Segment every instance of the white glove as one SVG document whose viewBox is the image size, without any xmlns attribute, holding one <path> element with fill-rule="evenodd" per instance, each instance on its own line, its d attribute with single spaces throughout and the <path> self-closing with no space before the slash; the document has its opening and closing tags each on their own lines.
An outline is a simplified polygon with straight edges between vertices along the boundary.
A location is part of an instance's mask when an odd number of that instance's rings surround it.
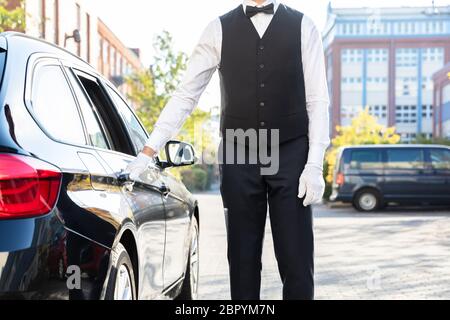
<svg viewBox="0 0 450 320">
<path fill-rule="evenodd" d="M 304 204 L 305 207 L 314 204 L 320 203 L 323 197 L 325 190 L 325 183 L 323 175 L 323 170 L 321 167 L 314 165 L 306 165 L 304 170 L 300 178 L 299 188 L 299 192 L 298 196 L 301 200 L 305 196 Z"/>
<path fill-rule="evenodd" d="M 134 161 L 130 162 L 125 171 L 125 172 L 129 174 L 131 180 L 138 180 L 141 174 L 145 171 L 150 167 L 156 167 L 154 158 L 150 157 L 143 153 L 139 153 L 139 154 Z"/>
</svg>

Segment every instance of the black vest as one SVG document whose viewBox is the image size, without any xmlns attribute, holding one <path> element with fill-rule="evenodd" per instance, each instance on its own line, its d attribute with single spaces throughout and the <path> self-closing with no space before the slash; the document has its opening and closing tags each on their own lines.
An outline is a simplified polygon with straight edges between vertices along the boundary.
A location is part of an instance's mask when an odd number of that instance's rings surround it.
<svg viewBox="0 0 450 320">
<path fill-rule="evenodd" d="M 251 20 L 245 14 L 242 5 L 228 13 L 220 18 L 223 32 L 221 63 L 219 70 L 221 81 L 222 101 L 221 130 L 224 138 L 227 129 L 269 129 L 279 129 L 280 135 L 280 143 L 302 136 L 308 135 L 308 127 L 309 123 L 306 105 L 304 77 L 302 61 L 301 42 L 301 30 L 303 14 L 284 5 L 280 4 L 263 38 L 260 37 Z"/>
</svg>

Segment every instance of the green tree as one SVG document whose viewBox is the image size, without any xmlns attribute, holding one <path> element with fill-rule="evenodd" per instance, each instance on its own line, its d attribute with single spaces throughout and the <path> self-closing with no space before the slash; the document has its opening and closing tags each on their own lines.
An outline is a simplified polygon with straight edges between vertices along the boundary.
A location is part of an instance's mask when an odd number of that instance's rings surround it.
<svg viewBox="0 0 450 320">
<path fill-rule="evenodd" d="M 450 146 L 450 139 L 442 138 L 427 138 L 425 135 L 421 134 L 422 135 L 418 135 L 417 138 L 413 141 L 411 142 L 414 144 L 432 144 L 445 145 Z"/>
<path fill-rule="evenodd" d="M 188 189 L 194 191 L 204 191 L 207 189 L 208 177 L 208 172 L 205 170 L 199 167 L 195 167 L 191 170 L 185 170 L 181 173 L 183 181 Z"/>
<path fill-rule="evenodd" d="M 137 112 L 143 123 L 151 133 L 157 120 L 162 111 L 168 102 L 172 94 L 176 89 L 180 83 L 182 75 L 186 68 L 188 58 L 186 54 L 182 52 L 173 52 L 173 38 L 166 30 L 162 34 L 157 36 L 153 46 L 155 50 L 154 63 L 149 69 L 140 71 L 128 77 L 125 81 L 130 89 L 128 97 L 137 107 Z M 185 141 L 193 143 L 195 126 L 200 126 L 209 119 L 210 113 L 196 109 L 190 118 L 189 118 L 180 132 L 180 137 Z"/>
<path fill-rule="evenodd" d="M 400 136 L 396 132 L 395 127 L 387 127 L 379 124 L 376 117 L 370 115 L 368 108 L 366 108 L 359 113 L 352 121 L 351 125 L 342 127 L 338 125 L 337 130 L 338 134 L 332 141 L 332 148 L 328 151 L 326 156 L 327 174 L 326 180 L 328 184 L 332 184 L 337 155 L 339 147 L 360 145 L 381 144 L 397 144 L 400 140 Z"/>
<path fill-rule="evenodd" d="M 157 36 L 153 45 L 155 51 L 154 62 L 149 69 L 140 71 L 130 76 L 126 79 L 126 83 L 129 89 L 128 99 L 136 106 L 138 115 L 149 132 L 153 130 L 155 124 L 162 111 L 168 102 L 172 94 L 180 84 L 182 75 L 186 68 L 188 59 L 186 54 L 182 52 L 174 52 L 173 47 L 173 40 L 169 32 L 165 31 L 162 34 Z M 207 150 L 212 140 L 208 132 L 202 131 L 202 134 L 196 136 L 196 130 L 201 129 L 210 117 L 210 113 L 199 109 L 196 109 L 186 122 L 180 131 L 177 139 L 194 144 L 200 151 Z M 203 168 L 196 166 L 195 169 L 196 174 L 185 174 L 186 179 L 193 180 L 197 179 L 202 181 L 189 183 L 197 189 L 203 185 L 204 175 L 199 173 Z M 179 177 L 183 177 L 183 172 L 192 168 L 187 169 L 173 170 L 173 173 Z M 201 141 L 194 141 L 194 138 L 201 139 Z"/>
<path fill-rule="evenodd" d="M 20 31 L 25 29 L 25 11 L 23 5 L 23 0 L 20 1 L 20 5 L 14 9 L 9 9 L 6 7 L 7 1 L 5 0 L 0 0 L 0 32 L 12 30 L 18 30 Z"/>
</svg>

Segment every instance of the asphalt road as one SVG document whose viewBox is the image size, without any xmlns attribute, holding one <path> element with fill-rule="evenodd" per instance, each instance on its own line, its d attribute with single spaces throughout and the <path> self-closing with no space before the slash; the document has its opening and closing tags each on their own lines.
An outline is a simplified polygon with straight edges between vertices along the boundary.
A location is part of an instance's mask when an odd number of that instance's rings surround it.
<svg viewBox="0 0 450 320">
<path fill-rule="evenodd" d="M 450 299 L 450 208 L 396 208 L 381 213 L 369 214 L 358 213 L 351 207 L 330 208 L 323 205 L 314 208 L 316 245 L 316 299 Z M 201 218 L 201 230 L 200 299 L 230 299 L 229 290 L 228 268 L 226 254 L 226 237 L 222 203 L 219 194 L 196 195 L 200 202 Z M 262 299 L 281 299 L 281 285 L 273 249 L 270 227 L 268 223 L 263 256 L 262 291 Z"/>
</svg>

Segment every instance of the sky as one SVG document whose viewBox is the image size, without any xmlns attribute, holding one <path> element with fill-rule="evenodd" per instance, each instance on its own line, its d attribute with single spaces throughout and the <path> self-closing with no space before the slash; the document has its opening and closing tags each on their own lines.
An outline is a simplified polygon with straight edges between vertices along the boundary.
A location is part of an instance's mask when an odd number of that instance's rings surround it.
<svg viewBox="0 0 450 320">
<path fill-rule="evenodd" d="M 100 17 L 119 37 L 127 46 L 140 48 L 142 53 L 142 60 L 146 66 L 151 63 L 153 53 L 152 44 L 155 36 L 165 30 L 169 31 L 173 35 L 175 49 L 190 54 L 203 31 L 210 21 L 234 8 L 242 2 L 241 0 L 136 0 L 89 0 L 90 4 Z M 281 2 L 301 11 L 310 17 L 322 31 L 325 25 L 329 0 L 283 0 Z M 332 7 L 380 7 L 403 6 L 430 6 L 433 0 L 331 0 Z M 216 75 L 200 101 L 200 107 L 208 108 L 219 104 L 218 91 L 218 80 Z M 450 0 L 434 0 L 437 6 L 450 5 Z"/>
</svg>

